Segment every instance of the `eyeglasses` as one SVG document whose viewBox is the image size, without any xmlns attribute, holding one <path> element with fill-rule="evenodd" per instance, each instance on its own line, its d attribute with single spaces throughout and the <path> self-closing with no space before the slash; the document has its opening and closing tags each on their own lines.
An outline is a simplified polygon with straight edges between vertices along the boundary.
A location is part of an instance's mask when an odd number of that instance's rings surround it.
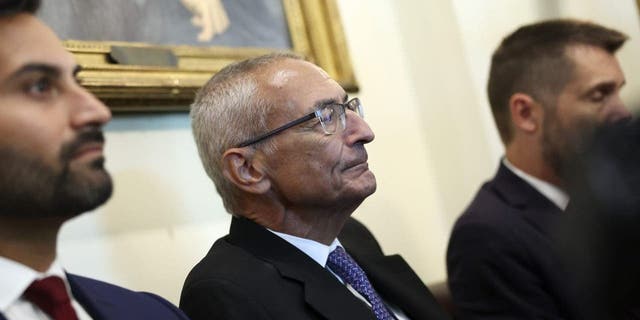
<svg viewBox="0 0 640 320">
<path fill-rule="evenodd" d="M 275 129 L 251 139 L 245 141 L 236 146 L 239 148 L 245 147 L 257 143 L 282 132 L 292 127 L 310 120 L 316 118 L 319 120 L 325 134 L 330 135 L 336 133 L 339 122 L 343 131 L 346 126 L 346 109 L 350 110 L 356 113 L 359 117 L 364 118 L 363 107 L 359 99 L 358 98 L 354 98 L 343 104 L 337 103 L 333 103 L 322 107 L 302 117 L 292 121 Z"/>
</svg>

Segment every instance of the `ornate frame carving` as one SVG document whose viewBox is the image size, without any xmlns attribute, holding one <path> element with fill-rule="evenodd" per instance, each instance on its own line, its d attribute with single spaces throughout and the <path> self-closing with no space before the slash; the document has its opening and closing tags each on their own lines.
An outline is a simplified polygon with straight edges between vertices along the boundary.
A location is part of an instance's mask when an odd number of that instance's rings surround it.
<svg viewBox="0 0 640 320">
<path fill-rule="evenodd" d="M 74 54 L 82 69 L 79 75 L 80 82 L 101 99 L 115 112 L 141 112 L 186 111 L 198 88 L 204 84 L 213 74 L 229 63 L 270 52 L 268 48 L 197 47 L 191 46 L 153 46 L 141 43 L 117 42 L 98 42 L 69 40 L 64 42 L 65 47 Z M 336 0 L 282 0 L 292 44 L 292 51 L 303 55 L 324 69 L 348 91 L 357 91 L 358 87 L 352 68 L 340 19 Z M 145 48 L 159 48 L 171 50 L 178 60 L 178 67 L 168 67 L 121 65 L 110 62 L 109 55 L 112 46 L 119 46 Z"/>
</svg>

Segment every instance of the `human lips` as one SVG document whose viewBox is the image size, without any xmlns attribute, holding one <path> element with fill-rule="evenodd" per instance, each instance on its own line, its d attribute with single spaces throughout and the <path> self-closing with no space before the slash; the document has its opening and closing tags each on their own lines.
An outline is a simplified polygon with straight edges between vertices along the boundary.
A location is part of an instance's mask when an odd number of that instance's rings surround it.
<svg viewBox="0 0 640 320">
<path fill-rule="evenodd" d="M 368 170 L 368 158 L 366 154 L 363 157 L 352 161 L 349 161 L 345 166 L 344 171 L 351 170 Z"/>
<path fill-rule="evenodd" d="M 104 137 L 101 131 L 97 129 L 90 129 L 79 134 L 78 137 L 71 142 L 64 145 L 61 152 L 61 157 L 64 161 L 68 161 L 82 158 L 100 156 L 102 155 L 104 146 Z"/>
<path fill-rule="evenodd" d="M 99 142 L 89 142 L 79 146 L 74 150 L 72 154 L 71 159 L 78 159 L 88 157 L 97 156 L 101 156 L 103 153 L 104 144 Z"/>
</svg>

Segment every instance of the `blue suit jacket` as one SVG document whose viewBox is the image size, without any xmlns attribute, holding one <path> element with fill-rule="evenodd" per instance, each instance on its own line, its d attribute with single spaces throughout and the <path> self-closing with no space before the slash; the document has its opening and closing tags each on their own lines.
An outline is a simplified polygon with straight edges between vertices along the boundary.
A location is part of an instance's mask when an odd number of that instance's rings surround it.
<svg viewBox="0 0 640 320">
<path fill-rule="evenodd" d="M 554 230 L 563 212 L 544 196 L 501 164 L 495 177 L 483 185 L 473 201 L 456 223 L 449 242 L 447 261 L 449 283 L 458 318 L 462 320 L 497 319 L 574 319 L 576 310 L 573 304 L 573 292 L 569 283 L 570 275 L 562 264 L 556 249 Z"/>
<path fill-rule="evenodd" d="M 187 320 L 189 319 L 176 307 L 166 300 L 154 294 L 141 292 L 136 292 L 117 286 L 96 280 L 83 277 L 71 274 L 67 274 L 71 290 L 75 298 L 94 320 L 128 320 L 153 319 L 170 320 L 174 319 Z M 0 313 L 0 320 L 6 320 L 6 318 Z"/>
</svg>

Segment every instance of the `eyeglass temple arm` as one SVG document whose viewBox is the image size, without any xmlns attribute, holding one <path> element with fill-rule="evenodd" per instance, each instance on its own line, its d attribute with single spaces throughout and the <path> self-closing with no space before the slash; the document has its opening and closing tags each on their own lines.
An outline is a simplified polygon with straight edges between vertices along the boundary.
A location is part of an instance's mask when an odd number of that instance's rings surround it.
<svg viewBox="0 0 640 320">
<path fill-rule="evenodd" d="M 260 135 L 252 139 L 246 141 L 238 145 L 237 148 L 242 148 L 254 144 L 263 140 L 267 138 L 278 134 L 285 130 L 316 117 L 315 111 L 305 116 L 275 129 L 266 133 Z"/>
</svg>

